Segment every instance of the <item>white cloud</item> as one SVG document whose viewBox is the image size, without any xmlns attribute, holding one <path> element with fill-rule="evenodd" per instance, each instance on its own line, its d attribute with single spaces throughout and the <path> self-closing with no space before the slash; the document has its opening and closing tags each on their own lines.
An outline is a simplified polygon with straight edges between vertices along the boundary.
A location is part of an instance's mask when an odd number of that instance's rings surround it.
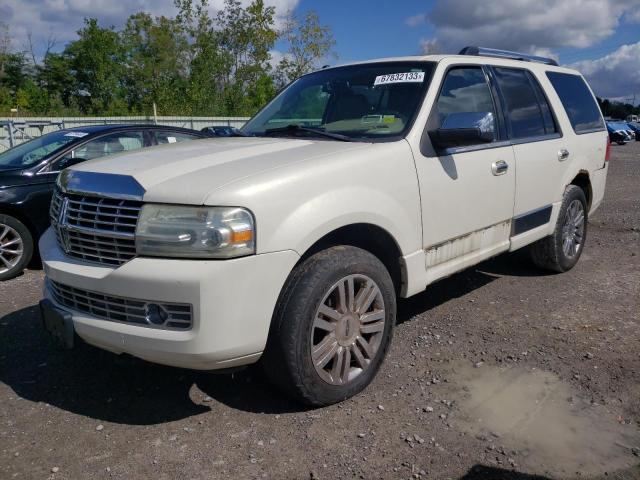
<svg viewBox="0 0 640 480">
<path fill-rule="evenodd" d="M 426 14 L 422 13 L 424 14 L 419 14 L 408 17 L 405 21 L 405 23 L 409 26 L 414 27 L 425 23 L 426 21 Z"/>
<path fill-rule="evenodd" d="M 27 0 L 0 0 L 0 22 L 8 23 L 12 39 L 12 48 L 17 49 L 25 48 L 28 34 L 32 33 L 37 49 L 41 50 L 49 37 L 56 39 L 60 46 L 76 37 L 76 31 L 81 28 L 85 17 L 94 17 L 98 19 L 101 26 L 122 26 L 129 15 L 143 10 L 157 16 L 174 16 L 176 11 L 172 0 Z M 299 0 L 265 0 L 266 5 L 275 6 L 278 24 L 284 15 L 298 4 Z M 213 13 L 223 6 L 224 0 L 210 0 L 210 8 Z M 251 0 L 242 0 L 243 4 L 248 5 Z"/>
<path fill-rule="evenodd" d="M 420 40 L 420 45 L 421 53 L 425 55 L 433 54 L 437 54 L 441 53 L 440 46 L 438 43 L 437 39 L 433 38 L 429 39 L 424 39 L 424 38 Z"/>
<path fill-rule="evenodd" d="M 426 14 L 426 19 L 435 29 L 438 42 L 444 52 L 455 52 L 467 45 L 475 45 L 531 52 L 549 52 L 559 47 L 588 47 L 613 34 L 623 15 L 626 21 L 635 17 L 640 6 L 640 0 L 561 0 L 494 0 L 490 2 L 470 2 L 466 0 L 438 0 L 433 9 Z"/>
<path fill-rule="evenodd" d="M 596 95 L 608 98 L 628 98 L 640 93 L 640 42 L 634 44 L 624 45 L 613 52 L 601 58 L 594 60 L 586 60 L 574 63 L 571 67 L 576 68 L 586 77 Z M 636 99 L 640 100 L 640 94 Z"/>
</svg>

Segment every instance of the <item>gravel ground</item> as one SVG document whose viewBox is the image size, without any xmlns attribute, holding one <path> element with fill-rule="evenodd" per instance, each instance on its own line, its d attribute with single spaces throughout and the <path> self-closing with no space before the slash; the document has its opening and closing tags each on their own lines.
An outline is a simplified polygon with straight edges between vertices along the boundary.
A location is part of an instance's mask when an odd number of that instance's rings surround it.
<svg viewBox="0 0 640 480">
<path fill-rule="evenodd" d="M 162 367 L 83 346 L 71 352 L 58 351 L 41 331 L 37 309 L 43 274 L 34 269 L 0 287 L 0 478 L 126 478 L 187 479 L 221 478 L 326 479 L 347 478 L 497 479 L 594 478 L 640 479 L 640 162 L 639 142 L 621 147 L 614 145 L 604 206 L 591 218 L 587 244 L 579 264 L 563 275 L 549 275 L 531 268 L 520 254 L 505 255 L 433 285 L 424 293 L 400 303 L 399 323 L 390 353 L 374 384 L 356 398 L 328 408 L 308 410 L 277 393 L 254 368 L 231 375 L 216 375 Z"/>
</svg>

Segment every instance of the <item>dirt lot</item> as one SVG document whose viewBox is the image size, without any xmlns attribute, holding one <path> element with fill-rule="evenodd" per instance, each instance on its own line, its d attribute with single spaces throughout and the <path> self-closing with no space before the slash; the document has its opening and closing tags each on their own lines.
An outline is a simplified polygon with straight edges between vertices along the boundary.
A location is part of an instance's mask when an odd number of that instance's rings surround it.
<svg viewBox="0 0 640 480">
<path fill-rule="evenodd" d="M 325 479 L 346 478 L 431 478 L 496 479 L 593 478 L 640 479 L 640 188 L 640 146 L 639 142 L 622 147 L 614 145 L 605 203 L 590 221 L 588 243 L 577 267 L 564 275 L 547 275 L 530 267 L 519 254 L 503 256 L 431 286 L 426 292 L 400 304 L 400 320 L 389 357 L 373 385 L 355 399 L 325 409 L 308 410 L 277 393 L 254 368 L 232 375 L 213 375 L 156 366 L 130 358 L 122 358 L 85 346 L 70 353 L 56 350 L 41 331 L 37 309 L 43 276 L 37 269 L 0 287 L 0 478 L 125 478 L 188 479 L 221 478 Z"/>
</svg>

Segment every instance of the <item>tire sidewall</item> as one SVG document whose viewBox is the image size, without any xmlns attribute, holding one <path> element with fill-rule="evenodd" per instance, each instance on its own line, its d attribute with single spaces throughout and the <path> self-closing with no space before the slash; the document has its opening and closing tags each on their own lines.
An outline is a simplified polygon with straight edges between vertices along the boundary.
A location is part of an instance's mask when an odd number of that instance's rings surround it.
<svg viewBox="0 0 640 480">
<path fill-rule="evenodd" d="M 583 250 L 587 239 L 588 227 L 588 209 L 585 194 L 581 188 L 574 186 L 570 186 L 567 190 L 563 199 L 557 223 L 555 235 L 555 240 L 557 252 L 556 252 L 558 263 L 563 271 L 568 271 L 578 262 Z M 579 200 L 582 204 L 584 215 L 584 229 L 582 241 L 577 254 L 572 257 L 567 256 L 563 249 L 562 240 L 562 232 L 569 206 L 575 200 Z"/>
<path fill-rule="evenodd" d="M 21 237 L 23 244 L 23 255 L 19 262 L 12 268 L 6 272 L 0 274 L 0 281 L 8 280 L 15 277 L 21 273 L 30 261 L 32 257 L 34 249 L 33 239 L 29 230 L 23 223 L 11 216 L 0 214 L 0 223 L 8 226 L 14 229 Z"/>
<path fill-rule="evenodd" d="M 294 352 L 293 364 L 290 368 L 297 368 L 297 376 L 302 382 L 301 386 L 316 403 L 324 405 L 338 402 L 356 394 L 365 388 L 375 376 L 385 356 L 391 341 L 393 327 L 396 320 L 396 299 L 392 280 L 384 265 L 377 258 L 365 251 L 354 247 L 335 247 L 319 254 L 319 258 L 310 259 L 314 265 L 303 274 L 307 281 L 298 283 L 284 313 L 284 320 L 293 331 L 292 339 L 296 345 L 288 351 Z M 376 355 L 370 364 L 357 378 L 345 385 L 340 386 L 327 384 L 316 371 L 311 358 L 311 337 L 314 315 L 329 289 L 344 277 L 354 274 L 362 274 L 372 279 L 380 288 L 385 306 L 385 326 L 382 339 Z"/>
</svg>

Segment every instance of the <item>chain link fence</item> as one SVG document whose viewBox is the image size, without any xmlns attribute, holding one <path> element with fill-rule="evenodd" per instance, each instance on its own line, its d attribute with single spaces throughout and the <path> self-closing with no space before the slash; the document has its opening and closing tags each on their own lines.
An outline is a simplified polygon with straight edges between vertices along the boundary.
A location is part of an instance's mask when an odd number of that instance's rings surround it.
<svg viewBox="0 0 640 480">
<path fill-rule="evenodd" d="M 115 116 L 113 117 L 20 117 L 16 118 L 0 117 L 0 153 L 15 145 L 47 133 L 63 128 L 71 128 L 92 125 L 141 124 L 155 124 L 188 128 L 198 130 L 210 126 L 230 126 L 239 128 L 245 124 L 249 117 L 199 117 L 177 116 Z"/>
</svg>

